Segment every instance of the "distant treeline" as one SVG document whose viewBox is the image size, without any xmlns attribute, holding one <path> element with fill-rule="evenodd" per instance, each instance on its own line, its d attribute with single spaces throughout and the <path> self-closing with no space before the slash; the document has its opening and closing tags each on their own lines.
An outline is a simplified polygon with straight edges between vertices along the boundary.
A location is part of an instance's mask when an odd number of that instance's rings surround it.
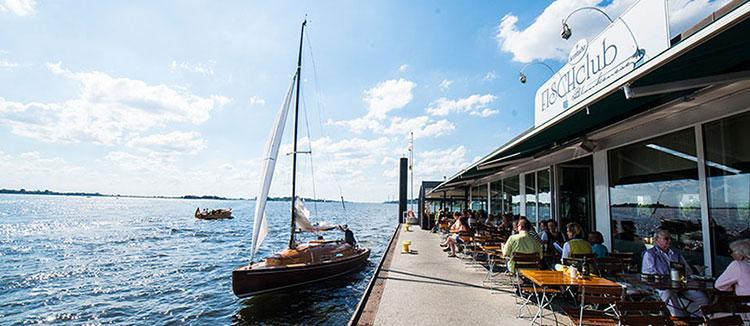
<svg viewBox="0 0 750 326">
<path fill-rule="evenodd" d="M 418 199 L 410 199 L 412 200 L 407 200 L 407 204 L 418 204 Z M 382 203 L 389 204 L 397 204 L 400 202 L 397 200 L 392 200 L 390 201 L 386 201 Z"/>
<path fill-rule="evenodd" d="M 47 190 L 6 189 L 0 189 L 0 194 L 40 195 L 74 196 L 95 197 L 115 197 L 138 198 L 149 198 L 172 199 L 189 199 L 193 200 L 197 199 L 204 200 L 255 200 L 255 198 L 250 199 L 242 198 L 230 198 L 212 195 L 186 195 L 177 197 L 171 196 L 150 196 L 109 194 L 78 192 L 59 192 Z M 321 199 L 303 198 L 303 200 L 307 202 L 340 202 L 340 200 Z M 291 201 L 291 197 L 269 197 L 267 201 Z"/>
</svg>

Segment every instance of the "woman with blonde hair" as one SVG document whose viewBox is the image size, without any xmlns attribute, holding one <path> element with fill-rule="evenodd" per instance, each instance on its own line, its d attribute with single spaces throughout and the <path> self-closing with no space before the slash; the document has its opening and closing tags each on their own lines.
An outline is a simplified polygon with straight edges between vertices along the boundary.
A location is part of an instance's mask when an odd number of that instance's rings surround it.
<svg viewBox="0 0 750 326">
<path fill-rule="evenodd" d="M 583 239 L 583 230 L 579 223 L 572 222 L 567 224 L 567 236 L 570 240 L 565 243 L 563 247 L 562 258 L 570 258 L 574 254 L 592 254 L 592 249 L 591 244 L 587 241 Z"/>
</svg>

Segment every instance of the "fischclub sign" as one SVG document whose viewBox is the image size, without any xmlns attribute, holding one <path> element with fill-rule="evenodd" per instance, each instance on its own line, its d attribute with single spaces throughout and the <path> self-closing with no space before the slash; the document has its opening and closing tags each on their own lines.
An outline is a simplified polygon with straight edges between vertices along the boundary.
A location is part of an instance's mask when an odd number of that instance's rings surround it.
<svg viewBox="0 0 750 326">
<path fill-rule="evenodd" d="M 567 63 L 537 90 L 535 101 L 535 126 L 539 126 L 580 103 L 606 86 L 611 84 L 669 47 L 669 37 L 666 4 L 664 0 L 644 0 L 635 4 L 608 26 L 597 36 L 591 40 L 581 39 L 576 42 L 569 53 Z M 571 27 L 575 30 L 575 20 L 571 20 Z M 581 12 L 580 14 L 598 14 Z"/>
</svg>

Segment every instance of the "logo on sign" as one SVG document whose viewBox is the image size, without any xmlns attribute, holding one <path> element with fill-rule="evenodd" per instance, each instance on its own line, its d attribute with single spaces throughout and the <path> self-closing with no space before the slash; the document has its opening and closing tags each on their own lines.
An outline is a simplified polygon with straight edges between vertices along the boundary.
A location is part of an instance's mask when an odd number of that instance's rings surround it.
<svg viewBox="0 0 750 326">
<path fill-rule="evenodd" d="M 580 39 L 574 46 L 571 51 L 569 55 L 568 60 L 570 64 L 577 64 L 585 55 L 587 51 L 588 47 L 588 41 L 585 39 Z"/>
</svg>

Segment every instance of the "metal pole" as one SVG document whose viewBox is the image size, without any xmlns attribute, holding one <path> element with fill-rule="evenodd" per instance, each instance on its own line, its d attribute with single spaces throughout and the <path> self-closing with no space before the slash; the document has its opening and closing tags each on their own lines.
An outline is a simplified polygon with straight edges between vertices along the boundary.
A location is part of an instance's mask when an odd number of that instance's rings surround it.
<svg viewBox="0 0 750 326">
<path fill-rule="evenodd" d="M 291 220 L 290 233 L 289 248 L 293 248 L 296 247 L 295 240 L 295 210 L 296 188 L 296 176 L 297 154 L 297 138 L 298 126 L 299 104 L 301 76 L 302 53 L 304 30 L 306 23 L 305 19 L 302 24 L 298 59 L 297 74 L 296 97 L 294 127 L 293 131 L 292 172 L 292 187 L 291 210 Z"/>
</svg>

